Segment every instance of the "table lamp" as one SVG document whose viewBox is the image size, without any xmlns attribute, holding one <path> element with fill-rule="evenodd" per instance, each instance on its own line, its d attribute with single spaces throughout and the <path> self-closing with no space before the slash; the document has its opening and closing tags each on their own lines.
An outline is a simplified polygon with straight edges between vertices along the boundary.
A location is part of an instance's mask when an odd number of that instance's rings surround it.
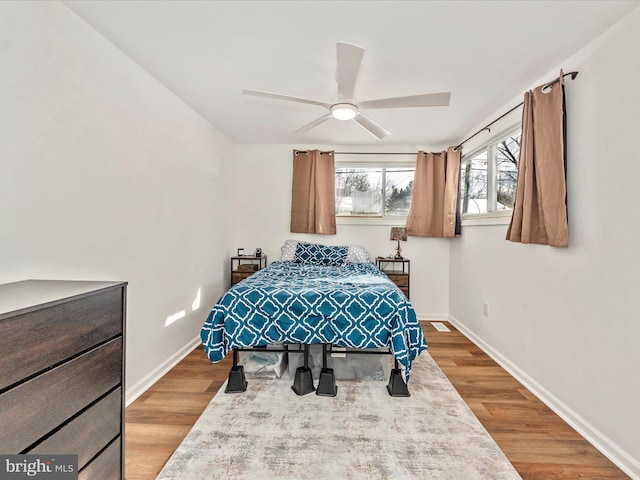
<svg viewBox="0 0 640 480">
<path fill-rule="evenodd" d="M 391 229 L 390 240 L 397 241 L 397 243 L 395 259 L 404 259 L 401 255 L 402 250 L 400 246 L 400 241 L 407 241 L 407 233 L 405 227 L 392 227 Z"/>
</svg>

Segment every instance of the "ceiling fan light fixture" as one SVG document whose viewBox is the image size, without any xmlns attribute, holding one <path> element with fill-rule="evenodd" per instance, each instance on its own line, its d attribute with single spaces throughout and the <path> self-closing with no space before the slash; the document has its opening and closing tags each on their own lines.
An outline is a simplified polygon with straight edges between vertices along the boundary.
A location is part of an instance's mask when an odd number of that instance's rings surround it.
<svg viewBox="0 0 640 480">
<path fill-rule="evenodd" d="M 337 42 L 337 59 L 336 80 L 338 88 L 337 97 L 333 97 L 337 103 L 331 103 L 283 94 L 247 89 L 242 90 L 243 94 L 308 104 L 322 107 L 328 111 L 323 115 L 298 129 L 294 133 L 304 133 L 333 118 L 343 121 L 352 120 L 380 140 L 390 135 L 390 132 L 362 113 L 359 110 L 393 108 L 447 106 L 450 100 L 450 92 L 431 93 L 371 100 L 360 102 L 356 105 L 354 101 L 355 88 L 361 67 L 364 53 L 364 49 L 356 45 L 343 42 Z"/>
<path fill-rule="evenodd" d="M 354 119 L 358 111 L 357 106 L 349 103 L 339 103 L 332 106 L 330 110 L 332 115 L 335 119 L 342 120 L 349 120 Z"/>
</svg>

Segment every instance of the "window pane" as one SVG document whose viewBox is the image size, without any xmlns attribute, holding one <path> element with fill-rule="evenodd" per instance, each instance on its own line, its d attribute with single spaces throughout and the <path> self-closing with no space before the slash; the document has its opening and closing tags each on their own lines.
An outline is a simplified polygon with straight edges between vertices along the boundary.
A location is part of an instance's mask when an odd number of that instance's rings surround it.
<svg viewBox="0 0 640 480">
<path fill-rule="evenodd" d="M 497 210 L 501 211 L 513 208 L 516 185 L 521 132 L 519 132 L 508 137 L 497 143 Z"/>
<path fill-rule="evenodd" d="M 412 167 L 386 167 L 386 174 L 385 203 L 385 215 L 396 216 L 404 216 L 408 215 L 411 199 L 414 176 L 415 169 Z"/>
<path fill-rule="evenodd" d="M 344 216 L 382 216 L 382 167 L 370 168 L 336 167 L 335 173 L 336 203 L 336 214 Z"/>
<path fill-rule="evenodd" d="M 462 214 L 476 214 L 487 213 L 487 167 L 488 151 L 484 150 L 473 157 L 466 160 L 461 171 Z"/>
</svg>

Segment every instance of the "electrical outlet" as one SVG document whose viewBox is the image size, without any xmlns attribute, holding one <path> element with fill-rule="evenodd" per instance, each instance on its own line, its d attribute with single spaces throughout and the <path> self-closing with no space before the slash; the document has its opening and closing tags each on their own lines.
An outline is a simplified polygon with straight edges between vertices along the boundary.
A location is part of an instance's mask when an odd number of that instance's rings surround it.
<svg viewBox="0 0 640 480">
<path fill-rule="evenodd" d="M 489 306 L 487 302 L 484 302 L 483 305 L 483 315 L 486 317 L 488 317 L 489 313 Z"/>
</svg>

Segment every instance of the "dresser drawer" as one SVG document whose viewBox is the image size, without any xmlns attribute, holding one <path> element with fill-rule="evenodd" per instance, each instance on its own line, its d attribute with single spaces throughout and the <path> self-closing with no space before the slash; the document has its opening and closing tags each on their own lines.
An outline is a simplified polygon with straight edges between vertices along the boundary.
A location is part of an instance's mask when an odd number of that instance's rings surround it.
<svg viewBox="0 0 640 480">
<path fill-rule="evenodd" d="M 409 276 L 406 274 L 387 274 L 390 279 L 399 287 L 404 287 L 408 286 L 409 280 Z"/>
<path fill-rule="evenodd" d="M 83 470 L 79 472 L 78 480 L 113 480 L 123 478 L 122 468 L 121 447 L 121 438 L 118 438 Z"/>
<path fill-rule="evenodd" d="M 104 394 L 121 383 L 122 365 L 122 337 L 119 337 L 70 361 L 15 387 L 0 395 L 0 426 L 0 443 L 4 454 L 16 454 L 21 452 Z"/>
<path fill-rule="evenodd" d="M 232 285 L 237 283 L 249 277 L 256 272 L 232 272 L 232 282 L 231 280 Z"/>
<path fill-rule="evenodd" d="M 33 454 L 78 454 L 78 469 L 82 468 L 87 463 L 117 436 L 121 433 L 122 389 L 118 388 L 91 407 L 44 441 L 26 453 Z"/>
<path fill-rule="evenodd" d="M 80 351 L 86 350 L 97 344 L 122 333 L 123 315 L 123 288 L 114 288 L 47 308 L 1 320 L 0 353 L 0 390 L 66 359 Z"/>
</svg>

